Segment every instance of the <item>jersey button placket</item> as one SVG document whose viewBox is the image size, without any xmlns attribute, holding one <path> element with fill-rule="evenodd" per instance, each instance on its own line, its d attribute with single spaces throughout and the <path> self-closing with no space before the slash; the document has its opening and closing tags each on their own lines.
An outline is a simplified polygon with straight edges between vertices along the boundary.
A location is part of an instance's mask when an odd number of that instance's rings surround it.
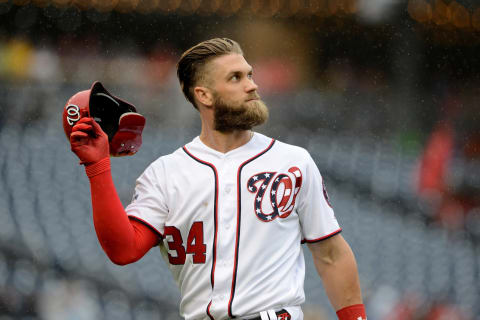
<svg viewBox="0 0 480 320">
<path fill-rule="evenodd" d="M 225 316 L 228 311 L 228 301 L 230 296 L 233 273 L 233 263 L 235 252 L 236 231 L 234 227 L 236 225 L 237 213 L 236 184 L 236 172 L 233 162 L 228 160 L 228 156 L 221 160 L 221 164 L 218 166 L 219 182 L 218 217 L 217 252 L 216 256 L 217 262 L 215 270 L 215 283 L 212 295 L 212 305 L 211 309 L 213 317 Z"/>
</svg>

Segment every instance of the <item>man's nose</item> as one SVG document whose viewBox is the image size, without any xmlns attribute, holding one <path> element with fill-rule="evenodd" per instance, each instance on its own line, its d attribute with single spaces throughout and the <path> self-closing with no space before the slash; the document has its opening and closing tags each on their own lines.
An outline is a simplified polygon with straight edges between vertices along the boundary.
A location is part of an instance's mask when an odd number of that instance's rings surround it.
<svg viewBox="0 0 480 320">
<path fill-rule="evenodd" d="M 249 92 L 254 91 L 258 89 L 258 85 L 255 83 L 253 79 L 248 79 L 247 82 L 246 89 L 245 87 L 246 92 Z"/>
</svg>

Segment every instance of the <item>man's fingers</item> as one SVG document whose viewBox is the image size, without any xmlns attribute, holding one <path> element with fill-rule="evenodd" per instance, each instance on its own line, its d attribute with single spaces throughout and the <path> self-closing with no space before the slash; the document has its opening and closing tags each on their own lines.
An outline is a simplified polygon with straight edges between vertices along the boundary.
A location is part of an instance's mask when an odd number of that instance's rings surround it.
<svg viewBox="0 0 480 320">
<path fill-rule="evenodd" d="M 89 117 L 82 117 L 77 123 L 77 124 L 86 123 L 91 124 L 93 121 L 93 119 Z"/>
<path fill-rule="evenodd" d="M 86 133 L 82 131 L 75 131 L 77 132 L 72 132 L 70 136 L 70 140 L 71 144 L 72 144 L 84 141 L 88 139 L 89 137 L 90 136 Z"/>
<path fill-rule="evenodd" d="M 105 134 L 101 127 L 93 118 L 85 117 L 80 119 L 72 129 L 72 132 L 79 130 L 84 131 L 91 131 L 89 132 L 92 136 L 96 137 Z"/>
<path fill-rule="evenodd" d="M 93 130 L 96 136 L 97 135 L 102 135 L 104 133 L 102 129 L 98 123 L 92 119 L 91 124 L 93 128 Z"/>
<path fill-rule="evenodd" d="M 87 131 L 91 131 L 92 129 L 93 128 L 91 124 L 85 123 L 77 123 L 72 129 L 72 133 L 74 132 L 81 131 L 85 132 Z"/>
</svg>

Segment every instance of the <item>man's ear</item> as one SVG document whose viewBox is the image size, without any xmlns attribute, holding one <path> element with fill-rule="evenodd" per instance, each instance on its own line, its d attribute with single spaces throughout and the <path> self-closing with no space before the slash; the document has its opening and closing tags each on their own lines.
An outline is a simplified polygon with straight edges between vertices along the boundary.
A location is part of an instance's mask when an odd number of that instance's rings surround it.
<svg viewBox="0 0 480 320">
<path fill-rule="evenodd" d="M 212 92 L 209 88 L 200 86 L 198 86 L 193 89 L 194 93 L 195 99 L 203 105 L 207 107 L 211 107 L 213 104 L 213 96 Z"/>
</svg>

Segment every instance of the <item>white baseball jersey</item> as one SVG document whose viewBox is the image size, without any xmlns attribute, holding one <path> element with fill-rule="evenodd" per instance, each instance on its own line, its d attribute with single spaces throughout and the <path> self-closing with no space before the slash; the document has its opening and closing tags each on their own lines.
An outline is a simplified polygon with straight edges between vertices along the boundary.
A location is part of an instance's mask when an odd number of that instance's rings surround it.
<svg viewBox="0 0 480 320">
<path fill-rule="evenodd" d="M 256 132 L 247 144 L 223 154 L 206 146 L 198 137 L 180 149 L 153 162 L 137 180 L 134 198 L 126 210 L 130 217 L 143 222 L 162 237 L 161 251 L 181 292 L 180 315 L 187 319 L 220 319 L 253 317 L 268 309 L 278 310 L 287 307 L 294 311 L 305 301 L 303 288 L 305 268 L 301 242 L 314 242 L 333 236 L 341 231 L 331 208 L 321 175 L 310 155 L 305 149 L 276 141 Z"/>
</svg>

